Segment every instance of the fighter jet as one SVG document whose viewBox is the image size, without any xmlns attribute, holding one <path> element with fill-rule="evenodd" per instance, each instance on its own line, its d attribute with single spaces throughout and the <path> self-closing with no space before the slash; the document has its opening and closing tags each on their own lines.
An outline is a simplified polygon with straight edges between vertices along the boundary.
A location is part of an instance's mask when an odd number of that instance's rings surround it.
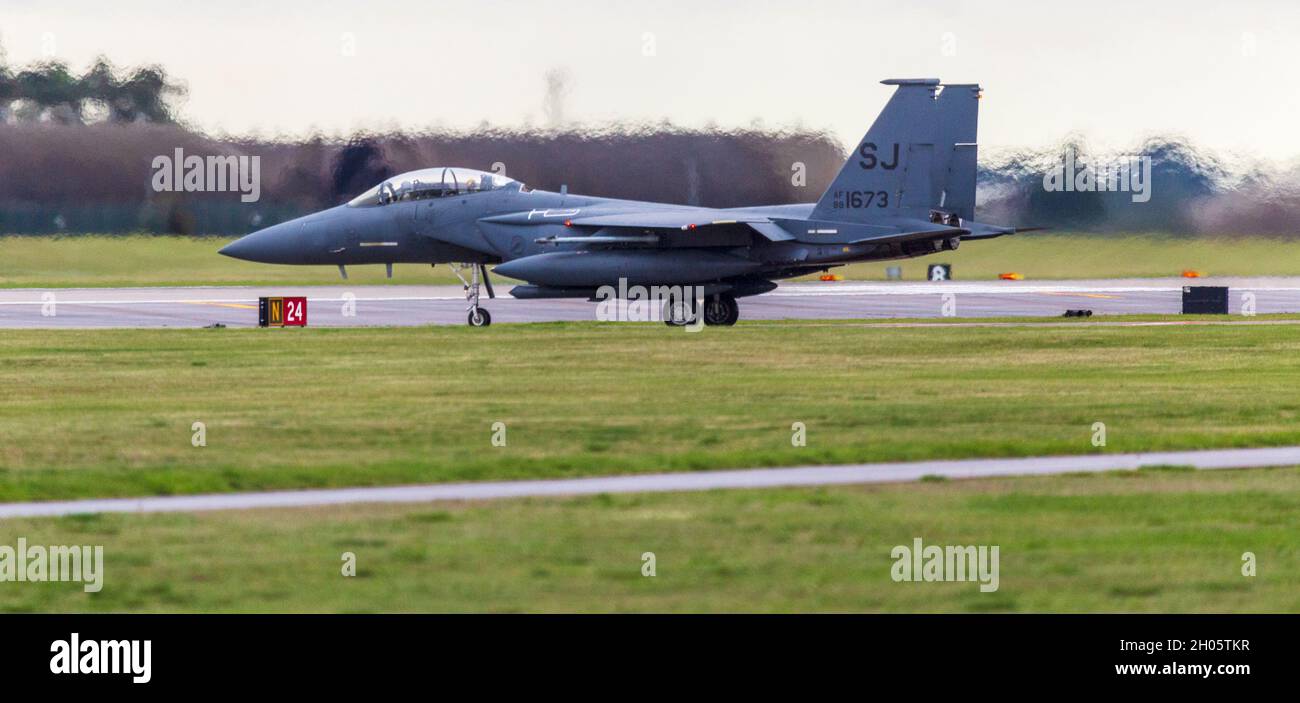
<svg viewBox="0 0 1300 703">
<path fill-rule="evenodd" d="M 691 300 L 677 301 L 665 321 L 671 325 L 694 324 L 699 314 L 708 325 L 733 325 L 739 317 L 738 298 L 772 291 L 779 281 L 854 262 L 909 258 L 957 249 L 962 241 L 1013 234 L 1017 229 L 975 222 L 978 84 L 942 84 L 938 79 L 889 79 L 881 83 L 895 87 L 894 94 L 817 203 L 720 209 L 605 198 L 530 189 L 505 175 L 455 167 L 428 168 L 391 177 L 345 204 L 254 232 L 219 250 L 222 254 L 251 261 L 282 264 L 337 265 L 344 279 L 349 264 L 387 264 L 390 278 L 393 263 L 449 264 L 465 286 L 469 325 L 486 328 L 492 317 L 480 304 L 480 287 L 495 298 L 488 271 L 524 282 L 509 291 L 514 298 L 595 298 L 601 287 L 654 286 L 661 290 L 691 289 L 698 293 Z"/>
</svg>

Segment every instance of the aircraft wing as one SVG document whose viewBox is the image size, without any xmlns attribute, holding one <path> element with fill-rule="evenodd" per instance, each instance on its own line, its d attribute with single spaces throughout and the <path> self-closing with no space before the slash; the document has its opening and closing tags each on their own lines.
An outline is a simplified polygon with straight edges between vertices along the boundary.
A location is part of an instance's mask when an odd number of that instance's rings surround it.
<svg viewBox="0 0 1300 703">
<path fill-rule="evenodd" d="M 710 208 L 668 206 L 661 208 L 625 208 L 602 206 L 595 208 L 529 210 L 482 218 L 483 222 L 514 225 L 536 225 L 560 222 L 574 227 L 665 229 L 687 229 L 691 226 L 703 226 L 755 221 L 768 221 L 766 217 L 738 217 L 735 212 Z"/>
<path fill-rule="evenodd" d="M 773 242 L 795 239 L 795 235 L 775 223 L 766 215 L 739 213 L 733 210 L 693 207 L 672 207 L 628 210 L 604 207 L 591 209 L 528 211 L 484 218 L 481 222 L 506 225 L 535 225 L 561 222 L 579 231 L 600 232 L 603 237 L 621 237 L 620 241 L 632 241 L 626 238 L 638 233 L 619 234 L 617 230 L 655 230 L 688 231 L 712 227 L 747 226 Z M 592 243 L 600 243 L 600 239 L 591 239 Z M 576 242 L 580 234 L 573 238 Z"/>
<path fill-rule="evenodd" d="M 767 217 L 737 217 L 735 213 L 707 208 L 692 208 L 688 209 L 653 210 L 607 214 L 581 215 L 569 219 L 572 226 L 626 228 L 663 229 L 690 229 L 705 226 L 758 222 L 770 222 Z"/>
<path fill-rule="evenodd" d="M 571 226 L 597 228 L 608 231 L 624 228 L 694 230 L 713 226 L 746 225 L 768 239 L 774 241 L 796 240 L 813 243 L 854 243 L 875 242 L 882 243 L 943 236 L 970 236 L 971 230 L 912 219 L 897 219 L 884 224 L 872 224 L 775 218 L 732 211 L 691 208 L 687 209 L 620 213 L 573 217 L 568 221 Z M 1007 231 L 982 225 L 978 237 L 996 236 Z"/>
<path fill-rule="evenodd" d="M 656 243 L 660 236 L 703 236 L 712 229 L 747 227 L 770 241 L 795 241 L 826 244 L 887 243 L 914 239 L 956 236 L 965 238 L 997 236 L 1006 230 L 983 226 L 977 231 L 908 218 L 892 218 L 876 224 L 770 217 L 760 213 L 692 207 L 667 207 L 659 209 L 624 210 L 612 208 L 528 211 L 485 218 L 482 222 L 503 225 L 535 225 L 563 223 L 572 233 L 548 238 L 551 242 L 606 244 L 617 243 Z M 702 241 L 702 246 L 710 246 L 710 242 Z"/>
<path fill-rule="evenodd" d="M 701 208 L 682 209 L 593 215 L 573 218 L 570 223 L 575 226 L 606 228 L 671 229 L 688 231 L 703 228 L 722 226 L 745 225 L 771 241 L 795 240 L 797 236 L 784 228 L 774 220 L 764 215 L 743 214 L 732 211 Z"/>
</svg>

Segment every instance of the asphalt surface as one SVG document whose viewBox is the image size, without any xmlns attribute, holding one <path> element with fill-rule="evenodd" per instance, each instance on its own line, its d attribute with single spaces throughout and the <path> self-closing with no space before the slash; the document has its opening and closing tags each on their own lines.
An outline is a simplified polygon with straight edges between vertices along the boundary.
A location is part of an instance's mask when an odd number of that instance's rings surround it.
<svg viewBox="0 0 1300 703">
<path fill-rule="evenodd" d="M 493 482 L 209 495 L 0 504 L 0 518 L 51 516 L 93 512 L 177 512 L 370 503 L 409 503 L 542 496 L 908 482 L 928 475 L 965 478 L 1120 470 L 1152 465 L 1189 465 L 1204 469 L 1300 465 L 1300 447 L 1279 448 L 805 467 L 533 481 Z M 1257 314 L 1300 312 L 1300 278 L 1149 279 L 1052 281 L 834 282 L 784 284 L 770 294 L 741 300 L 742 319 L 939 318 L 949 311 L 957 317 L 1057 316 L 1069 309 L 1090 309 L 1096 314 L 1179 313 L 1184 285 L 1225 285 L 1231 288 L 1230 311 L 1237 314 L 1251 297 Z M 466 302 L 459 286 L 344 286 L 39 289 L 0 289 L 0 328 L 200 327 L 218 323 L 233 327 L 257 325 L 257 296 L 307 296 L 311 326 L 364 326 L 464 324 Z M 483 303 L 497 323 L 595 319 L 595 305 L 582 300 L 517 300 L 506 295 Z M 1233 322 L 1249 322 L 1238 315 Z"/>
<path fill-rule="evenodd" d="M 1257 314 L 1300 312 L 1300 277 L 1272 278 L 1140 279 L 1050 281 L 844 282 L 786 283 L 771 293 L 741 300 L 741 320 L 905 318 L 941 317 L 950 311 L 954 317 L 1060 316 L 1068 309 L 1090 309 L 1097 315 L 1180 312 L 1184 285 L 1225 285 L 1230 287 L 1230 311 L 1237 314 L 1251 295 Z M 350 285 L 329 286 L 40 289 L 0 289 L 0 328 L 200 327 L 218 323 L 228 326 L 256 326 L 258 296 L 303 295 L 308 296 L 308 324 L 314 326 L 371 326 L 465 324 L 466 304 L 460 286 Z M 595 320 L 596 306 L 583 300 L 517 300 L 507 296 L 508 283 L 497 280 L 498 299 L 481 301 L 496 323 Z"/>
<path fill-rule="evenodd" d="M 445 501 L 478 501 L 524 497 L 570 496 L 598 494 L 697 491 L 705 490 L 890 483 L 914 481 L 930 475 L 958 479 L 1130 470 L 1158 466 L 1191 466 L 1200 469 L 1225 469 L 1300 465 L 1300 447 L 1263 448 L 998 459 L 956 460 L 696 472 L 571 479 L 457 483 L 368 488 L 322 489 L 310 490 L 0 504 L 0 518 L 45 517 L 92 513 L 155 513 L 302 507 L 370 503 L 421 503 Z"/>
</svg>

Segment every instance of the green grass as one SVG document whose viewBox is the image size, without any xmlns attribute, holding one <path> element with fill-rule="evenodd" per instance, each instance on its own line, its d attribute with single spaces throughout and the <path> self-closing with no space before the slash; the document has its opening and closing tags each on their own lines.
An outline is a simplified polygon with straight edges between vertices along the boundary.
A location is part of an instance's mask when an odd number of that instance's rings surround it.
<svg viewBox="0 0 1300 703">
<path fill-rule="evenodd" d="M 557 323 L 471 328 L 137 330 L 6 330 L 0 343 L 0 501 L 464 480 L 505 479 L 825 463 L 1300 444 L 1300 325 L 1108 327 L 1082 322 L 1071 326 L 964 328 L 939 324 L 907 329 L 848 323 L 751 323 L 690 334 L 656 325 Z M 1108 447 L 1092 447 L 1092 423 L 1107 424 Z M 205 422 L 207 447 L 191 447 L 191 425 Z M 791 447 L 791 424 L 807 426 L 807 447 Z M 507 424 L 507 446 L 491 446 L 492 424 Z"/>
<path fill-rule="evenodd" d="M 1300 553 L 1293 516 L 1300 513 L 1300 468 L 1227 472 L 1148 471 L 1060 477 L 937 482 L 889 486 L 612 496 L 429 506 L 356 506 L 315 509 L 148 516 L 110 515 L 0 522 L 0 543 L 104 545 L 104 590 L 90 595 L 72 583 L 9 583 L 0 588 L 0 611 L 623 611 L 1099 612 L 1300 612 Z M 981 594 L 976 583 L 895 583 L 890 577 L 892 546 L 910 544 L 918 536 L 928 545 L 998 545 L 999 590 Z M 356 554 L 357 577 L 341 576 L 343 552 Z M 1241 575 L 1243 552 L 1256 554 L 1257 576 Z M 656 577 L 641 576 L 644 552 L 655 553 Z"/>
<path fill-rule="evenodd" d="M 271 265 L 242 261 L 217 254 L 218 250 L 234 238 L 203 238 L 164 236 L 134 236 L 126 237 L 74 236 L 70 237 L 0 237 L 0 288 L 121 287 L 218 285 L 326 285 L 342 283 L 336 267 Z M 428 265 L 400 264 L 394 267 L 394 279 L 386 279 L 384 266 L 378 265 L 348 267 L 349 282 L 356 284 L 448 284 L 458 282 L 446 266 L 431 269 Z"/>
<path fill-rule="evenodd" d="M 1300 276 L 1300 248 L 1292 241 L 1255 237 L 1225 238 L 1204 237 L 1172 238 L 1155 235 L 1104 236 L 1061 233 L 1027 233 L 990 240 L 964 242 L 957 252 L 946 252 L 912 260 L 856 264 L 833 270 L 849 279 L 884 279 L 886 266 L 902 266 L 904 279 L 924 279 L 930 263 L 952 263 L 954 278 L 961 280 L 996 279 L 1000 273 L 1021 273 L 1029 280 L 1060 279 L 1177 277 L 1185 270 L 1194 270 L 1215 276 Z"/>
<path fill-rule="evenodd" d="M 1300 275 L 1300 248 L 1283 241 L 1261 237 L 1173 239 L 1154 235 L 1112 236 L 1045 233 L 1030 233 L 985 241 L 967 242 L 960 250 L 913 260 L 851 265 L 833 270 L 851 279 L 884 279 L 886 266 L 902 265 L 905 279 L 923 279 L 929 263 L 952 263 L 955 278 L 965 280 L 995 279 L 1002 272 L 1019 272 L 1032 279 L 1180 276 L 1184 269 L 1200 270 L 1211 275 Z M 0 237 L 0 287 L 71 287 L 201 285 L 302 285 L 339 283 L 336 268 L 325 266 L 276 266 L 239 261 L 215 254 L 230 239 L 166 237 L 85 237 Z M 397 265 L 392 283 L 421 284 L 457 282 L 445 266 Z M 349 267 L 352 283 L 387 283 L 382 265 Z"/>
</svg>

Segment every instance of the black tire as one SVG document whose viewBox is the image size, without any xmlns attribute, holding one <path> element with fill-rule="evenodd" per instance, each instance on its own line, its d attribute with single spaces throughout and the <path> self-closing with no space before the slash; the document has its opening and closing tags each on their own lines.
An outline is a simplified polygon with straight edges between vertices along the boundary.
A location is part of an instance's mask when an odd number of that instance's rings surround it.
<svg viewBox="0 0 1300 703">
<path fill-rule="evenodd" d="M 491 317 L 488 310 L 481 308 L 477 308 L 469 312 L 467 320 L 469 325 L 473 327 L 486 327 L 491 325 Z"/>
<path fill-rule="evenodd" d="M 686 326 L 694 323 L 697 312 L 695 309 L 697 306 L 694 297 L 683 302 L 679 301 L 674 297 L 671 297 L 664 302 L 662 313 L 662 318 L 666 325 L 674 327 Z M 684 319 L 675 319 L 674 310 L 679 308 L 685 315 Z"/>
<path fill-rule="evenodd" d="M 724 324 L 726 326 L 734 326 L 738 321 L 740 316 L 740 312 L 738 303 L 733 296 L 727 295 L 725 296 L 729 303 L 730 312 L 727 320 Z"/>
<path fill-rule="evenodd" d="M 739 318 L 739 305 L 733 296 L 724 293 L 712 296 L 704 305 L 704 321 L 706 325 L 725 326 L 735 325 Z"/>
</svg>

